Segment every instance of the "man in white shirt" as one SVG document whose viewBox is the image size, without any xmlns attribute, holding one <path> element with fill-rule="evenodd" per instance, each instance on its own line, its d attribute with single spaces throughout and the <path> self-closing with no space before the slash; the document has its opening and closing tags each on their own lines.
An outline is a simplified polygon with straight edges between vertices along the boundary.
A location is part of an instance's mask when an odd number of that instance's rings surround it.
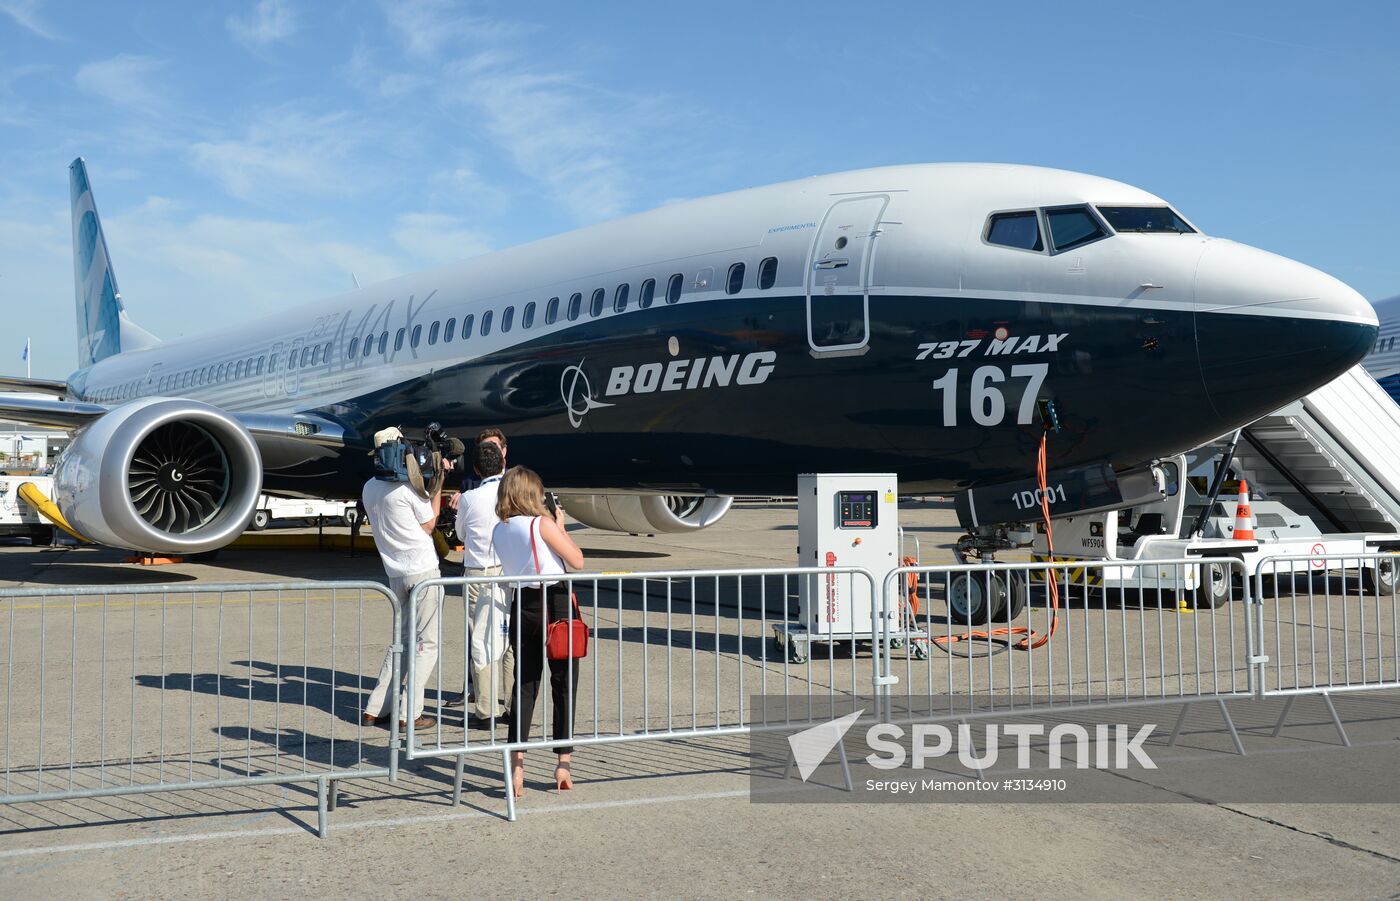
<svg viewBox="0 0 1400 901">
<path fill-rule="evenodd" d="M 508 709 L 513 684 L 514 654 L 508 639 L 508 607 L 498 586 L 487 584 L 470 584 L 466 589 L 471 631 L 471 680 L 475 690 L 474 719 L 469 725 L 489 728 L 491 719 L 503 717 Z M 500 482 L 504 467 L 504 455 L 498 442 L 482 439 L 473 450 L 473 467 L 480 482 L 476 487 L 461 494 L 456 513 L 456 532 L 463 545 L 464 576 L 500 576 L 501 566 L 492 546 L 492 533 L 499 520 L 495 509 Z"/>
<path fill-rule="evenodd" d="M 438 619 L 442 595 L 441 587 L 429 588 L 419 600 L 415 621 L 409 621 L 409 597 L 417 583 L 440 577 L 437 552 L 431 537 L 439 515 L 444 472 L 440 471 L 430 486 L 425 486 L 427 500 L 409 482 L 372 478 L 363 487 L 363 502 L 392 592 L 400 601 L 402 635 L 405 647 L 415 647 L 413 694 L 403 696 L 399 708 L 400 726 L 404 725 L 410 710 L 417 729 L 428 728 L 437 721 L 423 713 L 425 688 L 438 659 Z M 392 685 L 392 652 L 387 650 L 378 681 L 368 700 L 362 719 L 365 726 L 383 722 L 389 715 L 388 692 L 399 688 Z M 375 448 L 403 438 L 398 428 L 388 428 L 374 434 Z"/>
</svg>

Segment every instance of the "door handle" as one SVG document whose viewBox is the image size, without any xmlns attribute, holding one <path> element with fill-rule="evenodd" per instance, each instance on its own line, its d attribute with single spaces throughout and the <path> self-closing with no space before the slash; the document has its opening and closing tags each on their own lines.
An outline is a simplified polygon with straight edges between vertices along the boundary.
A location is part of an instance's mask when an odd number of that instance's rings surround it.
<svg viewBox="0 0 1400 901">
<path fill-rule="evenodd" d="M 829 270 L 844 267 L 849 265 L 849 259 L 834 259 L 818 261 L 813 268 Z"/>
</svg>

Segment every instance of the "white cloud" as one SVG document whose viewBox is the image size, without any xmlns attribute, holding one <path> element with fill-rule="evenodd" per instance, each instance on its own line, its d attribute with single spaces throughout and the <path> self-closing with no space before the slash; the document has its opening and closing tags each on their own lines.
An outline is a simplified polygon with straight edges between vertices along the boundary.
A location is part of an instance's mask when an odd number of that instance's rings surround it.
<svg viewBox="0 0 1400 901">
<path fill-rule="evenodd" d="M 413 57 L 436 57 L 445 46 L 467 43 L 495 43 L 524 34 L 533 29 L 522 24 L 470 15 L 462 11 L 461 4 L 448 0 L 387 0 L 384 7 L 390 27 L 409 55 Z"/>
<path fill-rule="evenodd" d="M 44 0 L 0 0 L 0 12 L 8 15 L 23 27 L 41 37 L 52 40 L 57 40 L 61 37 L 46 26 L 38 14 Z"/>
<path fill-rule="evenodd" d="M 624 213 L 630 202 L 628 149 L 638 147 L 642 124 L 661 132 L 669 118 L 658 105 L 643 98 L 608 93 L 588 87 L 582 80 L 556 73 L 538 73 L 512 67 L 503 56 L 473 58 L 458 70 L 460 81 L 452 95 L 481 114 L 484 127 L 522 174 L 545 184 L 553 195 L 580 221 L 596 221 Z"/>
<path fill-rule="evenodd" d="M 150 84 L 149 77 L 165 65 L 164 61 L 149 57 L 129 54 L 122 54 L 112 58 L 87 64 L 80 68 L 74 79 L 79 88 L 87 92 L 104 98 L 118 105 L 153 110 L 164 106 L 164 96 Z"/>
<path fill-rule="evenodd" d="M 360 44 L 352 52 L 351 58 L 344 70 L 351 84 L 361 91 L 384 98 L 397 98 L 429 86 L 432 80 L 426 76 L 415 73 L 386 71 L 373 60 L 370 49 Z"/>
<path fill-rule="evenodd" d="M 243 139 L 197 142 L 190 148 L 197 166 L 208 171 L 233 196 L 248 199 L 291 191 L 304 194 L 336 194 L 352 192 L 355 188 L 350 176 L 350 161 L 363 136 L 346 113 L 310 115 L 290 107 L 263 112 Z"/>
<path fill-rule="evenodd" d="M 392 237 L 401 249 L 431 263 L 451 263 L 488 252 L 493 249 L 489 236 L 484 232 L 465 227 L 459 217 L 437 213 L 410 213 L 398 215 Z"/>
<path fill-rule="evenodd" d="M 298 15 L 293 8 L 282 0 L 260 0 L 246 17 L 229 16 L 224 23 L 233 37 L 244 45 L 254 49 L 262 48 L 288 39 L 296 32 Z"/>
<path fill-rule="evenodd" d="M 322 221 L 289 222 L 203 214 L 188 217 L 179 206 L 160 198 L 152 198 L 134 211 L 104 221 L 114 265 L 120 275 L 123 294 L 132 318 L 163 337 L 197 333 L 353 289 L 351 271 L 366 285 L 398 275 L 412 268 L 405 261 L 364 245 L 332 237 L 342 232 L 335 224 Z"/>
</svg>

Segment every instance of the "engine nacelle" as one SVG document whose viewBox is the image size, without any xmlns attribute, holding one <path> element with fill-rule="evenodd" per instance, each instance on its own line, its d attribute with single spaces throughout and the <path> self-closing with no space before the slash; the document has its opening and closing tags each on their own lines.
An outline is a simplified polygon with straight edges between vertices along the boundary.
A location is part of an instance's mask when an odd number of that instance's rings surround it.
<svg viewBox="0 0 1400 901">
<path fill-rule="evenodd" d="M 709 497 L 662 495 L 561 495 L 560 500 L 569 515 L 588 526 L 601 529 L 637 534 L 674 533 L 698 530 L 713 525 L 727 513 L 733 501 L 732 496 Z"/>
<path fill-rule="evenodd" d="M 256 506 L 262 483 L 262 465 L 257 446 L 244 425 L 216 407 L 188 399 L 150 398 L 129 402 L 104 415 L 76 434 L 60 459 L 55 472 L 55 495 L 60 511 L 78 532 L 98 543 L 152 553 L 196 554 L 223 547 L 243 532 Z"/>
</svg>

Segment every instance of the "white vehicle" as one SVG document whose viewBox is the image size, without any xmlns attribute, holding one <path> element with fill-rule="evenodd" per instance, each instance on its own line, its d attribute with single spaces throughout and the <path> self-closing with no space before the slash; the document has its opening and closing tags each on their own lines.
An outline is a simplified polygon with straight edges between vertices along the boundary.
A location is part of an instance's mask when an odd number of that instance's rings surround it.
<svg viewBox="0 0 1400 901">
<path fill-rule="evenodd" d="M 19 497 L 19 487 L 26 482 L 33 482 L 48 498 L 53 498 L 53 481 L 51 477 L 38 475 L 2 475 L 0 479 L 0 537 L 29 537 L 35 545 L 47 545 L 51 543 L 54 531 L 52 526 L 40 515 L 39 511 Z"/>
<path fill-rule="evenodd" d="M 1267 573 L 1318 572 L 1329 565 L 1317 558 L 1330 558 L 1334 568 L 1340 559 L 1400 549 L 1400 536 L 1393 534 L 1342 533 L 1326 534 L 1310 519 L 1278 501 L 1250 494 L 1255 531 L 1253 540 L 1238 540 L 1233 535 L 1239 495 L 1227 493 L 1239 483 L 1227 482 L 1213 505 L 1188 477 L 1188 458 L 1180 455 L 1159 464 L 1165 478 L 1159 502 L 1092 515 L 1066 517 L 1052 522 L 1056 560 L 1121 560 L 1133 565 L 1095 568 L 1082 574 L 1088 584 L 1108 589 L 1179 590 L 1192 594 L 1196 608 L 1214 608 L 1240 595 L 1231 592 L 1229 563 L 1204 561 L 1200 566 L 1153 566 L 1153 561 L 1176 561 L 1194 557 L 1241 560 L 1251 576 L 1265 557 L 1302 557 L 1267 567 Z M 1363 560 L 1362 576 L 1369 589 L 1390 593 L 1394 579 L 1394 568 Z M 1034 557 L 1039 563 L 1048 559 L 1044 524 L 1036 524 L 1033 541 Z"/>
<path fill-rule="evenodd" d="M 262 494 L 247 528 L 260 532 L 279 519 L 315 519 L 322 517 L 343 521 L 347 525 L 353 525 L 358 517 L 356 501 L 310 499 L 300 498 L 283 498 Z"/>
</svg>

